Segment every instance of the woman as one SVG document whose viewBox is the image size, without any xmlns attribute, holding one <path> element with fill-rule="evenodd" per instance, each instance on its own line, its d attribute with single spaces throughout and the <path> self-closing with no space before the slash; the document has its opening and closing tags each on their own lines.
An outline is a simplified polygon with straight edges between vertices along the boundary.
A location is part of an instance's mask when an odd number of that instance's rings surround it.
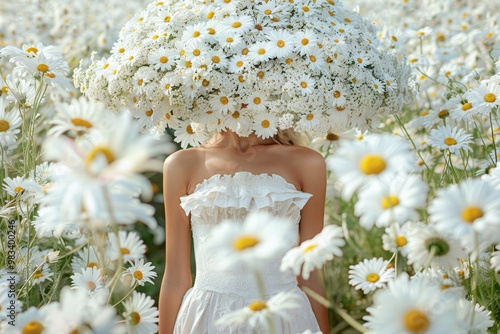
<svg viewBox="0 0 500 334">
<path fill-rule="evenodd" d="M 296 196 L 302 196 L 307 193 L 312 195 L 300 211 L 299 237 L 301 241 L 311 238 L 322 230 L 323 224 L 324 206 L 326 183 L 326 169 L 323 157 L 317 152 L 302 146 L 280 144 L 273 138 L 262 139 L 253 134 L 247 137 L 241 137 L 230 131 L 219 133 L 201 147 L 178 151 L 167 158 L 164 165 L 164 182 L 166 225 L 166 263 L 159 300 L 160 314 L 160 333 L 228 333 L 212 323 L 225 312 L 216 312 L 218 305 L 204 305 L 193 296 L 198 293 L 204 296 L 215 292 L 198 291 L 197 282 L 192 286 L 190 263 L 191 235 L 190 218 L 181 206 L 181 198 L 184 203 L 209 180 L 213 180 L 215 184 L 229 181 L 231 186 L 249 187 L 250 185 L 231 182 L 243 176 L 251 182 L 264 179 L 265 183 L 271 183 L 276 179 L 284 182 L 273 186 L 295 187 Z M 302 332 L 307 329 L 329 333 L 327 309 L 311 298 L 309 304 L 306 298 L 299 313 L 310 315 L 305 323 L 291 324 Z M 313 275 L 308 281 L 299 280 L 299 285 L 307 286 L 318 293 L 323 294 L 319 278 Z M 198 237 L 194 237 L 196 253 Z M 258 291 L 252 291 L 254 295 L 258 297 Z M 228 282 L 230 286 L 239 282 Z M 302 320 L 292 319 L 292 321 L 305 322 Z M 238 292 L 231 291 L 231 296 Z M 192 303 L 199 303 L 194 308 Z M 284 140 L 289 144 L 291 140 Z M 271 176 L 277 174 L 278 178 Z"/>
</svg>

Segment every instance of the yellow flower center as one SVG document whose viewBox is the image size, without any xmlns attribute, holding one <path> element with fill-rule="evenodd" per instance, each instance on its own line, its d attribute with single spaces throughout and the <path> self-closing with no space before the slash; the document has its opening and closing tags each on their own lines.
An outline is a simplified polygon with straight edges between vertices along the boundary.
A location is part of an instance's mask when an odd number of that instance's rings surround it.
<svg viewBox="0 0 500 334">
<path fill-rule="evenodd" d="M 44 327 L 39 321 L 33 320 L 34 321 L 29 321 L 24 327 L 22 330 L 22 334 L 41 334 L 44 329 Z"/>
<path fill-rule="evenodd" d="M 130 250 L 127 248 L 121 248 L 120 251 L 122 255 L 125 255 L 130 254 Z"/>
<path fill-rule="evenodd" d="M 308 44 L 309 42 L 310 41 L 306 38 L 304 38 L 301 40 L 301 44 L 304 46 Z"/>
<path fill-rule="evenodd" d="M 227 37 L 226 40 L 227 43 L 231 43 L 235 40 L 231 37 Z"/>
<path fill-rule="evenodd" d="M 216 56 L 213 56 L 212 58 L 212 62 L 217 63 L 221 62 L 220 61 L 220 57 Z"/>
<path fill-rule="evenodd" d="M 39 272 L 35 274 L 34 277 L 36 279 L 40 278 L 44 276 L 43 272 Z"/>
<path fill-rule="evenodd" d="M 189 135 L 193 135 L 195 133 L 194 130 L 193 130 L 191 125 L 189 125 L 186 127 L 186 131 Z"/>
<path fill-rule="evenodd" d="M 86 285 L 89 291 L 93 291 L 95 290 L 97 286 L 96 285 L 93 281 L 89 281 L 85 283 L 87 284 Z"/>
<path fill-rule="evenodd" d="M 266 52 L 267 51 L 263 48 L 260 48 L 257 53 L 260 55 L 264 55 Z"/>
<path fill-rule="evenodd" d="M 490 103 L 492 103 L 496 101 L 496 95 L 492 93 L 487 93 L 484 97 L 484 101 Z"/>
<path fill-rule="evenodd" d="M 449 115 L 449 111 L 447 109 L 443 109 L 445 110 L 441 110 L 438 114 L 438 117 L 442 119 L 443 118 L 447 117 Z"/>
<path fill-rule="evenodd" d="M 326 140 L 333 141 L 339 140 L 340 138 L 339 136 L 333 133 L 328 133 L 326 136 Z"/>
<path fill-rule="evenodd" d="M 267 304 L 263 301 L 254 301 L 249 305 L 249 309 L 255 312 L 258 312 L 263 310 L 267 308 Z"/>
<path fill-rule="evenodd" d="M 166 23 L 170 22 L 171 18 L 170 16 L 166 16 L 164 19 L 165 24 Z"/>
<path fill-rule="evenodd" d="M 230 102 L 229 101 L 227 97 L 224 96 L 220 98 L 220 100 L 221 104 L 226 105 Z"/>
<path fill-rule="evenodd" d="M 139 270 L 135 270 L 133 274 L 134 278 L 136 278 L 138 280 L 142 280 L 143 278 L 143 273 Z"/>
<path fill-rule="evenodd" d="M 45 73 L 49 70 L 49 66 L 46 64 L 45 64 L 42 63 L 37 65 L 37 70 L 43 73 Z"/>
<path fill-rule="evenodd" d="M 484 214 L 480 207 L 474 206 L 467 206 L 462 212 L 462 217 L 465 221 L 469 223 L 473 223 L 476 219 L 481 218 Z"/>
<path fill-rule="evenodd" d="M 216 33 L 215 29 L 213 28 L 208 28 L 208 31 L 210 35 L 215 35 Z"/>
<path fill-rule="evenodd" d="M 444 143 L 449 146 L 452 146 L 457 144 L 457 143 L 456 139 L 455 139 L 451 137 L 448 137 L 444 139 Z"/>
<path fill-rule="evenodd" d="M 79 118 L 72 118 L 71 121 L 74 124 L 72 125 L 79 126 L 88 128 L 92 128 L 93 125 L 89 122 L 86 120 Z"/>
<path fill-rule="evenodd" d="M 308 86 L 306 82 L 302 82 L 301 81 L 300 86 L 305 89 L 305 88 L 309 87 Z"/>
<path fill-rule="evenodd" d="M 136 326 L 140 323 L 141 317 L 139 313 L 137 312 L 131 312 L 130 315 L 130 323 L 132 326 Z"/>
<path fill-rule="evenodd" d="M 264 77 L 265 73 L 263 71 L 259 71 L 257 75 L 258 78 L 262 79 Z"/>
<path fill-rule="evenodd" d="M 169 90 L 171 86 L 170 84 L 166 84 L 165 87 L 166 90 Z"/>
<path fill-rule="evenodd" d="M 472 108 L 472 103 L 470 102 L 468 102 L 464 104 L 461 109 L 464 111 L 466 111 Z"/>
<path fill-rule="evenodd" d="M 426 110 L 425 110 L 421 112 L 420 115 L 422 117 L 424 117 L 428 115 L 430 113 Z"/>
<path fill-rule="evenodd" d="M 240 60 L 240 62 L 239 60 L 236 64 L 237 67 L 242 67 L 244 63 L 244 62 Z"/>
<path fill-rule="evenodd" d="M 341 92 L 339 91 L 335 91 L 334 94 L 335 99 L 336 98 L 340 98 L 341 94 Z"/>
<path fill-rule="evenodd" d="M 242 251 L 248 248 L 251 248 L 255 246 L 259 243 L 259 241 L 256 237 L 249 235 L 243 235 L 234 240 L 233 245 L 234 248 L 239 251 Z"/>
<path fill-rule="evenodd" d="M 376 273 L 369 273 L 366 278 L 367 281 L 373 283 L 378 282 L 380 278 L 378 274 Z"/>
<path fill-rule="evenodd" d="M 429 320 L 427 316 L 423 311 L 412 309 L 405 313 L 404 320 L 404 327 L 409 331 L 416 334 L 424 332 L 429 326 Z"/>
<path fill-rule="evenodd" d="M 285 42 L 282 40 L 278 40 L 277 43 L 276 43 L 279 48 L 283 48 L 285 46 Z"/>
<path fill-rule="evenodd" d="M 115 157 L 113 153 L 108 147 L 102 146 L 95 146 L 86 157 L 85 160 L 85 165 L 88 167 L 94 160 L 98 155 L 100 155 L 104 156 L 107 161 L 108 165 L 114 162 L 115 161 Z"/>
<path fill-rule="evenodd" d="M 363 59 L 361 58 L 357 58 L 357 62 L 361 64 L 362 62 L 363 64 Z"/>
<path fill-rule="evenodd" d="M 310 121 L 314 118 L 314 115 L 312 113 L 308 113 L 310 114 L 307 114 L 306 119 Z"/>
<path fill-rule="evenodd" d="M 45 73 L 45 76 L 49 78 L 53 79 L 57 76 L 53 73 L 47 72 L 49 73 Z"/>
<path fill-rule="evenodd" d="M 210 82 L 208 80 L 204 79 L 202 82 L 202 85 L 205 87 L 209 86 Z"/>
<path fill-rule="evenodd" d="M 317 247 L 317 245 L 316 244 L 312 244 L 304 248 L 303 252 L 306 253 L 310 252 L 311 251 Z"/>
<path fill-rule="evenodd" d="M 309 10 L 310 10 L 308 6 L 303 6 L 302 9 L 304 12 L 309 12 Z"/>
<path fill-rule="evenodd" d="M 263 120 L 261 123 L 262 127 L 264 128 L 268 128 L 270 126 L 270 122 L 267 120 Z"/>
<path fill-rule="evenodd" d="M 232 115 L 232 116 L 234 119 L 238 119 L 240 117 L 240 113 L 237 111 L 235 111 Z"/>
<path fill-rule="evenodd" d="M 137 82 L 138 85 L 141 86 L 142 86 L 144 81 L 142 80 L 144 79 L 139 79 Z"/>
<path fill-rule="evenodd" d="M 145 114 L 147 117 L 151 117 L 153 114 L 153 110 L 150 109 L 146 111 Z"/>
<path fill-rule="evenodd" d="M 261 98 L 257 97 L 256 96 L 253 100 L 254 104 L 259 105 L 261 102 Z"/>
<path fill-rule="evenodd" d="M 92 268 L 94 267 L 99 268 L 99 265 L 95 262 L 89 262 L 87 266 L 88 268 Z"/>
<path fill-rule="evenodd" d="M 120 53 L 124 53 L 125 51 L 125 49 L 123 48 L 121 48 L 117 51 Z"/>
<path fill-rule="evenodd" d="M 195 39 L 196 38 L 200 36 L 201 35 L 200 31 L 194 31 L 192 35 Z"/>
<path fill-rule="evenodd" d="M 15 187 L 14 191 L 17 193 L 19 193 L 23 191 L 25 189 L 22 187 L 19 186 Z"/>
<path fill-rule="evenodd" d="M 28 53 L 33 53 L 37 54 L 39 50 L 35 47 L 33 46 L 28 47 L 25 51 Z"/>
<path fill-rule="evenodd" d="M 2 93 L 7 94 L 8 94 L 9 90 L 7 86 L 2 86 L 0 90 L 1 90 Z"/>
<path fill-rule="evenodd" d="M 386 167 L 386 163 L 384 159 L 380 156 L 375 154 L 369 154 L 371 155 L 367 155 L 362 158 L 359 166 L 362 172 L 367 175 L 380 174 Z"/>
<path fill-rule="evenodd" d="M 207 18 L 209 19 L 213 19 L 214 15 L 215 17 L 215 12 L 213 11 L 211 11 L 207 13 Z"/>
<path fill-rule="evenodd" d="M 384 197 L 382 200 L 382 205 L 384 209 L 389 209 L 394 207 L 398 205 L 399 204 L 399 200 L 398 197 L 389 195 L 389 196 Z"/>
<path fill-rule="evenodd" d="M 309 57 L 311 62 L 316 62 L 317 59 L 316 58 L 314 55 L 312 55 Z"/>
<path fill-rule="evenodd" d="M 244 55 L 248 55 L 249 51 L 249 49 L 248 48 L 244 48 L 243 50 L 242 48 L 241 54 Z"/>
<path fill-rule="evenodd" d="M 267 9 L 263 12 L 267 15 L 271 15 L 272 14 L 272 10 L 268 9 Z"/>
<path fill-rule="evenodd" d="M 233 28 L 240 28 L 242 26 L 241 22 L 236 21 L 236 23 L 235 21 L 232 25 Z"/>
<path fill-rule="evenodd" d="M 405 236 L 401 235 L 398 235 L 396 238 L 396 244 L 398 247 L 402 247 L 406 245 L 407 244 L 407 240 Z"/>
<path fill-rule="evenodd" d="M 0 120 L 0 132 L 6 132 L 10 127 L 10 123 L 8 121 L 4 120 Z"/>
<path fill-rule="evenodd" d="M 159 61 L 164 64 L 167 63 L 168 63 L 169 59 L 167 58 L 169 57 L 163 56 L 161 57 L 160 57 Z"/>
</svg>

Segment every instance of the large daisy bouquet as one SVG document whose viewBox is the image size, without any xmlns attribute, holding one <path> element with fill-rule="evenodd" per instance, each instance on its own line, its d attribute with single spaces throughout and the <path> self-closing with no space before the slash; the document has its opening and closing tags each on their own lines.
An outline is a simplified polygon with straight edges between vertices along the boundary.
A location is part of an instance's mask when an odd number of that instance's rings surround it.
<svg viewBox="0 0 500 334">
<path fill-rule="evenodd" d="M 107 103 L 116 109 L 126 105 L 139 121 L 144 130 L 160 136 L 166 127 L 174 129 L 178 140 L 183 147 L 196 146 L 205 141 L 210 133 L 229 129 L 244 137 L 253 132 L 264 139 L 273 136 L 280 130 L 293 128 L 297 131 L 307 131 L 318 137 L 352 127 L 368 128 L 377 123 L 378 116 L 398 113 L 403 104 L 411 99 L 413 90 L 410 81 L 410 72 L 405 60 L 398 51 L 380 52 L 376 31 L 372 24 L 355 12 L 344 8 L 339 1 L 294 1 L 274 0 L 263 2 L 240 0 L 207 2 L 193 1 L 156 1 L 125 24 L 109 58 L 94 59 L 88 70 L 82 67 L 75 72 L 75 82 L 87 97 Z"/>
</svg>

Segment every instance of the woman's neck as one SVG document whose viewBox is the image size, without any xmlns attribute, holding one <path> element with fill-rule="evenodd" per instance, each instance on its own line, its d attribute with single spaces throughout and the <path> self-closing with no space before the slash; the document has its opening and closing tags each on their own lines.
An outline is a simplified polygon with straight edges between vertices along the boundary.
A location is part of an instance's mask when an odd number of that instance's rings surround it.
<svg viewBox="0 0 500 334">
<path fill-rule="evenodd" d="M 257 137 L 255 133 L 251 133 L 248 137 L 242 137 L 238 135 L 234 132 L 230 130 L 226 130 L 226 131 L 218 133 L 208 140 L 204 146 L 207 147 L 233 148 L 243 152 L 252 147 L 261 145 L 265 145 L 276 144 L 275 140 L 271 138 L 264 139 Z"/>
</svg>

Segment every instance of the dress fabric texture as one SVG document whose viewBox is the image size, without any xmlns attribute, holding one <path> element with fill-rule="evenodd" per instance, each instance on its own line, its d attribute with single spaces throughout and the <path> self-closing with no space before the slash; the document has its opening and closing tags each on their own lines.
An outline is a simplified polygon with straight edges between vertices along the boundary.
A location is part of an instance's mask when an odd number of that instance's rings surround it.
<svg viewBox="0 0 500 334">
<path fill-rule="evenodd" d="M 206 242 L 212 228 L 224 220 L 243 221 L 248 213 L 254 211 L 266 211 L 275 216 L 286 217 L 292 221 L 298 237 L 298 227 L 300 219 L 300 211 L 312 195 L 298 190 L 281 176 L 274 174 L 255 174 L 247 172 L 238 172 L 233 175 L 216 174 L 197 185 L 192 194 L 181 197 L 181 205 L 187 214 L 191 213 L 191 226 L 193 237 L 196 266 L 196 276 L 194 286 L 185 293 L 177 318 L 173 334 L 206 334 L 221 333 L 240 334 L 267 333 L 265 328 L 251 328 L 246 322 L 237 326 L 227 327 L 216 326 L 215 321 L 225 314 L 241 309 L 261 298 L 254 273 L 247 266 L 243 265 L 223 271 L 217 267 L 221 255 L 214 251 L 207 251 Z M 279 270 L 283 253 L 265 267 L 262 273 L 267 299 L 280 292 L 289 291 L 296 293 L 302 304 L 300 308 L 289 312 L 289 319 L 274 318 L 272 322 L 277 334 L 300 334 L 309 329 L 316 333 L 320 330 L 306 294 L 298 287 L 295 275 L 290 271 L 283 272 Z"/>
</svg>

